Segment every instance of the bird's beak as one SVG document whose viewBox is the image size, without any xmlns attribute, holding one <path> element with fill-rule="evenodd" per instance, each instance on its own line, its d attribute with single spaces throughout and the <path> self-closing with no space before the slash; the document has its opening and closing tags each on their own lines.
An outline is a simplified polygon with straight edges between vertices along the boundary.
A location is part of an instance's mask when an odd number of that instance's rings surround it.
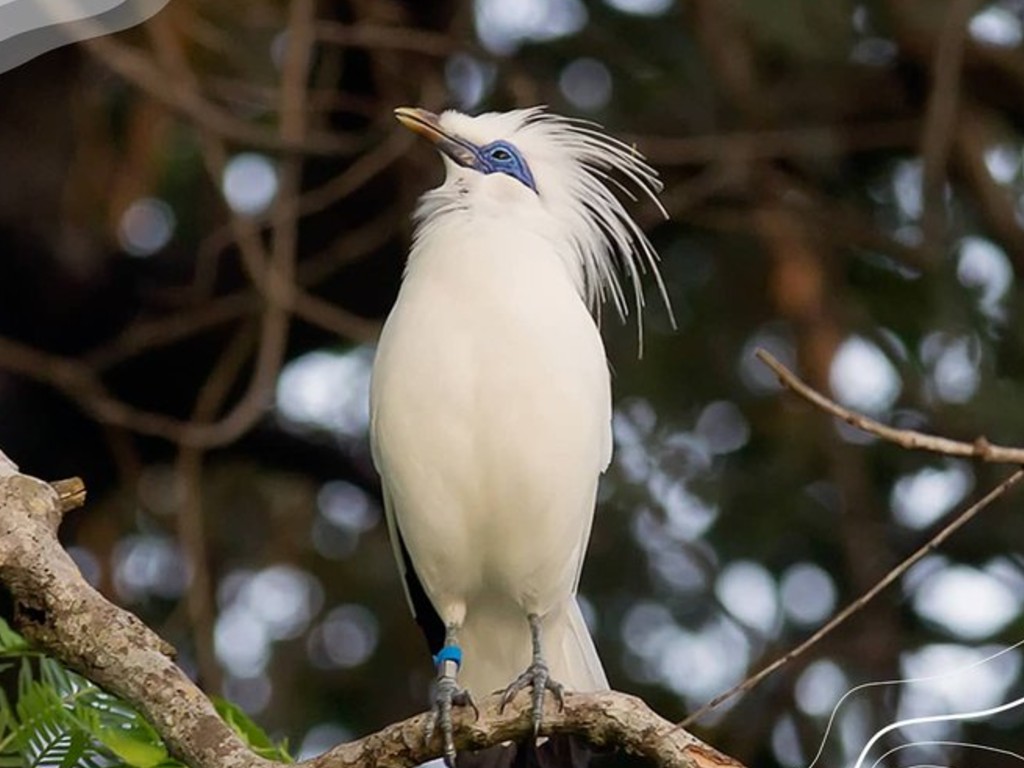
<svg viewBox="0 0 1024 768">
<path fill-rule="evenodd" d="M 403 126 L 426 138 L 434 144 L 437 150 L 445 154 L 458 164 L 467 167 L 475 168 L 478 164 L 476 148 L 469 142 L 445 130 L 440 124 L 439 117 L 435 114 L 423 109 L 411 107 L 401 107 L 394 110 L 395 117 Z"/>
</svg>

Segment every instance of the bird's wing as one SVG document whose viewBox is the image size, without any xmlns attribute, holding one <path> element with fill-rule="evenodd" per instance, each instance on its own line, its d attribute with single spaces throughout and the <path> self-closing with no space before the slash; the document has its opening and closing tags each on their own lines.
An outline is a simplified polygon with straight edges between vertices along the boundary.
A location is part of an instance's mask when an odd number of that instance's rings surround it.
<svg viewBox="0 0 1024 768">
<path fill-rule="evenodd" d="M 378 424 L 375 391 L 376 377 L 371 381 L 369 434 L 372 461 L 382 481 L 382 495 L 388 534 L 409 608 L 415 617 L 416 611 L 406 573 L 412 569 L 408 554 L 399 532 L 391 494 L 388 485 L 384 458 L 381 454 L 378 432 Z"/>
<path fill-rule="evenodd" d="M 382 486 L 382 493 L 389 539 L 397 565 L 404 593 L 411 612 L 416 616 L 416 607 L 412 599 L 407 576 L 408 572 L 412 570 L 407 551 L 398 529 L 397 522 L 393 508 L 393 503 L 386 482 Z M 375 455 L 374 463 L 381 471 Z"/>
<path fill-rule="evenodd" d="M 602 447 L 602 457 L 598 477 L 595 483 L 593 498 L 592 512 L 583 531 L 579 548 L 575 579 L 573 585 L 573 595 L 577 592 L 587 548 L 592 529 L 593 519 L 596 508 L 597 486 L 600 476 L 604 474 L 610 465 L 613 456 L 614 440 L 612 425 L 612 416 L 610 386 L 612 371 L 610 362 L 608 362 L 608 382 L 607 413 L 606 418 L 607 428 L 604 433 L 604 439 Z"/>
<path fill-rule="evenodd" d="M 385 513 L 389 535 L 406 599 L 414 618 L 423 631 L 431 654 L 435 654 L 443 647 L 445 635 L 445 625 L 431 603 L 415 571 L 408 551 L 401 536 L 387 484 L 383 484 L 383 494 Z"/>
<path fill-rule="evenodd" d="M 445 625 L 431 603 L 415 570 L 410 556 L 401 534 L 394 508 L 394 504 L 387 480 L 386 462 L 380 451 L 377 436 L 377 420 L 372 386 L 371 389 L 371 403 L 370 434 L 371 454 L 374 465 L 382 478 L 382 494 L 389 537 L 406 599 L 413 617 L 420 626 L 426 638 L 431 654 L 435 654 L 444 646 Z"/>
<path fill-rule="evenodd" d="M 573 596 L 577 593 L 587 548 L 591 534 L 596 502 L 598 478 L 595 482 L 595 486 L 591 508 L 591 512 L 581 533 L 581 537 L 576 556 L 577 560 L 572 590 Z M 599 474 L 603 474 L 610 465 L 613 451 L 613 439 L 610 398 L 609 396 L 608 426 L 605 435 L 605 443 L 603 450 L 602 463 Z"/>
</svg>

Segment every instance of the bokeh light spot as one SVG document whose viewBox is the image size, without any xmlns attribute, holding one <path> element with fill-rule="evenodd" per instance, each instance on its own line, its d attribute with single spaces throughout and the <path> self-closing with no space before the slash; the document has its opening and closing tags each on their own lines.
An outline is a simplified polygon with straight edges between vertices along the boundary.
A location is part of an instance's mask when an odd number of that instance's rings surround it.
<svg viewBox="0 0 1024 768">
<path fill-rule="evenodd" d="M 749 425 L 738 407 L 729 401 L 715 401 L 706 406 L 699 416 L 695 430 L 698 435 L 704 438 L 710 451 L 715 454 L 725 454 L 734 452 L 747 444 L 750 433 Z"/>
<path fill-rule="evenodd" d="M 903 718 L 922 717 L 990 708 L 1004 702 L 1021 672 L 1021 659 L 1019 651 L 1000 653 L 1004 648 L 997 646 L 970 647 L 951 643 L 940 644 L 936 643 L 905 652 L 900 656 L 901 674 L 908 679 L 900 697 L 898 717 Z M 950 732 L 950 723 L 938 723 L 915 729 L 914 738 L 942 738 Z"/>
<path fill-rule="evenodd" d="M 792 717 L 788 715 L 784 715 L 777 720 L 772 730 L 771 740 L 772 750 L 779 763 L 790 768 L 801 768 L 806 765 L 801 749 L 799 735 Z"/>
<path fill-rule="evenodd" d="M 839 666 L 829 660 L 825 659 L 813 662 L 801 673 L 794 690 L 797 704 L 801 711 L 812 716 L 822 716 L 830 714 L 839 700 L 849 689 L 848 679 Z"/>
<path fill-rule="evenodd" d="M 993 179 L 1002 184 L 1009 184 L 1021 171 L 1021 157 L 1019 148 L 1007 143 L 1000 143 L 988 147 L 983 154 L 986 167 Z"/>
<path fill-rule="evenodd" d="M 445 65 L 445 77 L 448 88 L 455 95 L 460 109 L 465 110 L 471 110 L 478 106 L 492 86 L 494 79 L 495 71 L 493 66 L 486 64 L 467 54 L 459 53 L 449 58 Z"/>
<path fill-rule="evenodd" d="M 244 587 L 239 596 L 248 610 L 262 622 L 267 630 L 268 636 L 275 640 L 290 639 L 302 634 L 315 614 L 319 611 L 323 599 L 321 586 L 309 573 L 290 565 L 275 565 L 262 570 L 255 574 Z"/>
<path fill-rule="evenodd" d="M 275 198 L 278 187 L 277 172 L 270 159 L 258 153 L 241 153 L 228 161 L 224 169 L 222 183 L 222 192 L 229 206 L 238 213 L 249 215 L 256 215 L 266 210 Z"/>
<path fill-rule="evenodd" d="M 902 389 L 901 380 L 895 368 L 878 346 L 858 336 L 851 336 L 841 344 L 833 359 L 829 376 L 831 389 L 838 401 L 846 406 L 877 415 L 885 412 L 894 404 Z"/>
<path fill-rule="evenodd" d="M 980 570 L 964 565 L 953 565 L 935 574 L 922 582 L 914 594 L 913 605 L 919 615 L 941 626 L 954 635 L 971 641 L 986 638 L 1005 627 L 1020 615 L 1023 598 L 999 580 Z"/>
<path fill-rule="evenodd" d="M 505 0 L 476 0 L 474 5 L 477 34 L 484 46 L 494 53 L 501 55 L 511 54 L 524 42 L 538 42 L 549 41 L 577 33 L 586 25 L 588 18 L 586 8 L 580 0 L 518 0 L 512 3 Z"/>
<path fill-rule="evenodd" d="M 113 553 L 114 585 L 119 595 L 127 601 L 131 602 L 154 596 L 166 599 L 176 599 L 184 592 L 189 580 L 189 573 L 184 559 L 176 543 L 164 535 L 137 534 L 125 537 L 116 546 Z"/>
<path fill-rule="evenodd" d="M 837 592 L 831 576 L 822 568 L 812 563 L 805 562 L 792 565 L 783 574 L 780 580 L 780 593 L 783 609 L 789 618 L 800 625 L 811 626 L 819 624 L 832 614 L 836 604 Z"/>
<path fill-rule="evenodd" d="M 942 467 L 926 467 L 915 473 L 899 478 L 894 485 L 891 496 L 894 517 L 900 524 L 913 529 L 921 529 L 929 526 L 956 506 L 973 487 L 974 477 L 968 464 L 958 461 L 949 461 Z"/>
<path fill-rule="evenodd" d="M 957 276 L 962 285 L 970 289 L 976 289 L 979 293 L 979 308 L 989 317 L 996 320 L 1003 319 L 1005 312 L 1003 301 L 1013 281 L 1013 270 L 1009 260 L 1003 250 L 990 241 L 983 238 L 971 236 L 963 238 L 960 243 L 957 265 Z"/>
<path fill-rule="evenodd" d="M 353 604 L 345 604 L 332 609 L 310 635 L 309 644 L 309 653 L 314 664 L 326 668 L 351 668 L 362 664 L 370 658 L 377 646 L 379 633 L 377 620 L 373 613 L 361 605 Z"/>
<path fill-rule="evenodd" d="M 973 16 L 969 24 L 970 35 L 977 41 L 1000 47 L 1014 48 L 1020 45 L 1024 36 L 1021 19 L 1011 11 L 998 5 L 993 4 Z"/>
<path fill-rule="evenodd" d="M 778 615 L 778 602 L 775 581 L 770 573 L 760 564 L 750 561 L 734 561 L 722 569 L 715 584 L 715 594 L 730 613 L 743 623 L 767 635 L 774 629 Z"/>
<path fill-rule="evenodd" d="M 118 229 L 119 242 L 127 254 L 139 257 L 151 256 L 161 250 L 171 241 L 176 225 L 176 219 L 170 206 L 162 200 L 151 198 L 142 198 L 131 203 L 125 210 L 121 217 Z"/>
<path fill-rule="evenodd" d="M 360 438 L 365 434 L 369 424 L 369 387 L 373 352 L 367 347 L 359 347 L 343 353 L 314 351 L 292 360 L 284 369 L 279 378 L 276 396 L 277 407 L 287 424 L 302 430 L 315 429 L 326 430 L 342 438 Z"/>
<path fill-rule="evenodd" d="M 613 86 L 611 74 L 605 65 L 593 58 L 580 58 L 569 63 L 562 71 L 559 78 L 559 87 L 564 97 L 575 107 L 584 111 L 596 111 L 607 105 L 611 98 Z"/>
<path fill-rule="evenodd" d="M 980 369 L 981 345 L 974 336 L 953 336 L 940 332 L 927 335 L 921 342 L 921 358 L 929 370 L 928 385 L 931 394 L 946 402 L 957 403 L 969 402 L 979 387 L 981 378 Z"/>
<path fill-rule="evenodd" d="M 254 615 L 241 605 L 234 605 L 219 613 L 215 626 L 214 641 L 217 657 L 229 672 L 238 677 L 253 677 L 262 673 L 269 659 L 271 642 L 265 625 Z"/>
</svg>

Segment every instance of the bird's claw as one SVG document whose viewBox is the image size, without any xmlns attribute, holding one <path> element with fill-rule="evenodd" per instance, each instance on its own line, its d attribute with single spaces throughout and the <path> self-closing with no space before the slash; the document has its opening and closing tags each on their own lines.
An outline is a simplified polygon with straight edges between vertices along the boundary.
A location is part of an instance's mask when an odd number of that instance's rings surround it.
<svg viewBox="0 0 1024 768">
<path fill-rule="evenodd" d="M 452 713 L 453 706 L 468 706 L 472 708 L 475 718 L 479 719 L 479 710 L 468 690 L 459 687 L 455 678 L 443 675 L 437 678 L 434 685 L 432 710 L 426 724 L 426 739 L 430 741 L 436 729 L 441 731 L 444 749 L 444 761 L 448 768 L 454 768 L 456 755 L 454 744 Z"/>
<path fill-rule="evenodd" d="M 501 698 L 498 712 L 503 712 L 506 707 L 520 691 L 527 687 L 532 687 L 531 696 L 532 700 L 531 717 L 534 733 L 538 733 L 542 719 L 545 691 L 550 691 L 554 696 L 560 711 L 564 708 L 564 686 L 551 678 L 547 665 L 542 661 L 535 661 L 506 688 Z"/>
</svg>

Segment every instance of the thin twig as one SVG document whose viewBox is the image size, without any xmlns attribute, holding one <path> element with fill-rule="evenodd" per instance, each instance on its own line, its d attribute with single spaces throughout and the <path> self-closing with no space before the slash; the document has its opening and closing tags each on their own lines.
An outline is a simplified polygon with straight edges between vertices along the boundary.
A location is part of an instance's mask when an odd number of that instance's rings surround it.
<svg viewBox="0 0 1024 768">
<path fill-rule="evenodd" d="M 683 137 L 639 134 L 625 136 L 623 140 L 637 145 L 649 161 L 661 167 L 698 165 L 719 162 L 728 157 L 749 160 L 767 160 L 790 157 L 833 156 L 912 146 L 920 131 L 921 122 L 914 117 L 849 125 L 832 125 L 753 130 Z"/>
<path fill-rule="evenodd" d="M 261 127 L 238 118 L 225 109 L 203 98 L 200 90 L 170 77 L 146 55 L 131 46 L 116 42 L 108 35 L 83 42 L 89 52 L 119 76 L 162 104 L 185 117 L 198 128 L 208 131 L 221 138 L 266 151 L 283 152 L 299 152 L 311 155 L 327 155 L 352 154 L 360 150 L 363 142 L 352 137 L 338 134 L 312 134 L 301 142 L 285 139 Z"/>
<path fill-rule="evenodd" d="M 386 168 L 401 157 L 414 143 L 415 137 L 411 132 L 404 130 L 394 130 L 381 144 L 357 158 L 345 171 L 318 187 L 306 191 L 299 199 L 298 208 L 300 214 L 307 215 L 324 210 L 330 205 L 352 194 L 373 179 L 378 177 Z"/>
<path fill-rule="evenodd" d="M 259 293 L 253 288 L 248 288 L 212 298 L 200 304 L 178 307 L 171 313 L 151 318 L 141 318 L 129 324 L 116 336 L 86 353 L 80 360 L 98 373 L 139 355 L 191 338 L 234 320 L 255 314 L 263 306 Z M 334 275 L 340 269 L 361 259 L 383 247 L 394 234 L 394 216 L 387 215 L 376 218 L 364 225 L 346 232 L 320 252 L 304 259 L 296 266 L 296 283 L 306 289 Z M 379 334 L 380 323 L 348 312 L 332 304 L 335 315 L 328 327 L 317 321 L 327 319 L 308 317 L 299 312 L 299 318 L 356 342 L 374 341 Z M 292 300 L 299 305 L 312 295 L 306 290 Z M 231 241 L 230 229 L 226 228 L 222 231 L 227 241 Z M 210 256 L 218 255 L 213 250 L 220 246 L 211 246 Z M 0 368 L 4 361 L 0 357 Z"/>
<path fill-rule="evenodd" d="M 99 422 L 141 434 L 160 437 L 175 443 L 206 447 L 223 445 L 232 441 L 245 432 L 265 411 L 265 397 L 243 396 L 223 418 L 212 424 L 197 424 L 131 406 L 113 396 L 96 374 L 94 370 L 73 359 L 40 351 L 0 336 L 0 360 L 3 368 L 14 373 L 46 382 L 61 391 Z"/>
<path fill-rule="evenodd" d="M 214 648 L 213 636 L 216 614 L 213 598 L 214 590 L 203 513 L 203 465 L 205 450 L 199 447 L 181 446 L 175 466 L 175 474 L 181 489 L 181 505 L 177 520 L 177 533 L 192 572 L 185 598 L 185 605 L 191 627 L 200 679 L 207 693 L 220 694 L 222 675 Z M 196 424 L 214 421 L 253 350 L 255 339 L 255 325 L 251 322 L 243 325 L 232 342 L 227 345 L 197 396 L 191 418 Z"/>
<path fill-rule="evenodd" d="M 806 640 L 741 683 L 716 697 L 679 723 L 679 727 L 686 728 L 712 710 L 740 693 L 749 691 L 780 668 L 798 658 L 853 615 L 924 557 L 935 550 L 954 533 L 975 517 L 980 512 L 1024 479 L 1024 468 L 1018 469 L 983 497 L 961 513 L 924 545 L 890 571 L 878 583 L 841 611 Z"/>
<path fill-rule="evenodd" d="M 860 430 L 911 450 L 924 450 L 956 457 L 977 458 L 990 463 L 1024 464 L 1024 449 L 994 445 L 982 436 L 971 443 L 953 440 L 912 430 L 890 427 L 872 418 L 846 408 L 819 393 L 802 381 L 777 359 L 765 350 L 757 349 L 754 355 L 775 372 L 782 384 L 812 404 Z"/>
<path fill-rule="evenodd" d="M 411 27 L 388 26 L 368 23 L 352 24 L 343 24 L 338 22 L 320 21 L 316 28 L 316 38 L 322 42 L 345 46 L 356 46 L 375 49 L 390 49 L 421 54 L 433 57 L 444 58 L 466 47 L 465 42 L 446 34 L 427 31 Z"/>
<path fill-rule="evenodd" d="M 250 288 L 211 299 L 199 305 L 188 307 L 178 307 L 176 311 L 153 318 L 139 318 L 129 324 L 116 336 L 98 346 L 81 357 L 81 361 L 99 373 L 141 354 L 191 338 L 247 315 L 253 315 L 263 306 L 258 293 Z M 5 362 L 0 358 L 0 367 Z"/>
<path fill-rule="evenodd" d="M 716 697 L 679 723 L 679 728 L 687 727 L 726 701 L 741 693 L 749 691 L 780 668 L 802 655 L 857 612 L 916 563 L 943 544 L 947 539 L 1024 478 L 1024 467 L 1017 470 L 979 500 L 959 514 L 921 547 L 891 570 L 879 581 L 835 616 L 806 640 L 750 677 Z M 982 438 L 973 444 L 960 442 L 909 430 L 894 429 L 841 406 L 822 395 L 797 378 L 790 370 L 764 349 L 757 349 L 754 354 L 778 375 L 782 384 L 817 407 L 864 431 L 910 449 L 923 449 L 954 456 L 972 456 L 995 462 L 1016 464 L 1024 463 L 1024 450 L 993 446 Z"/>
</svg>

